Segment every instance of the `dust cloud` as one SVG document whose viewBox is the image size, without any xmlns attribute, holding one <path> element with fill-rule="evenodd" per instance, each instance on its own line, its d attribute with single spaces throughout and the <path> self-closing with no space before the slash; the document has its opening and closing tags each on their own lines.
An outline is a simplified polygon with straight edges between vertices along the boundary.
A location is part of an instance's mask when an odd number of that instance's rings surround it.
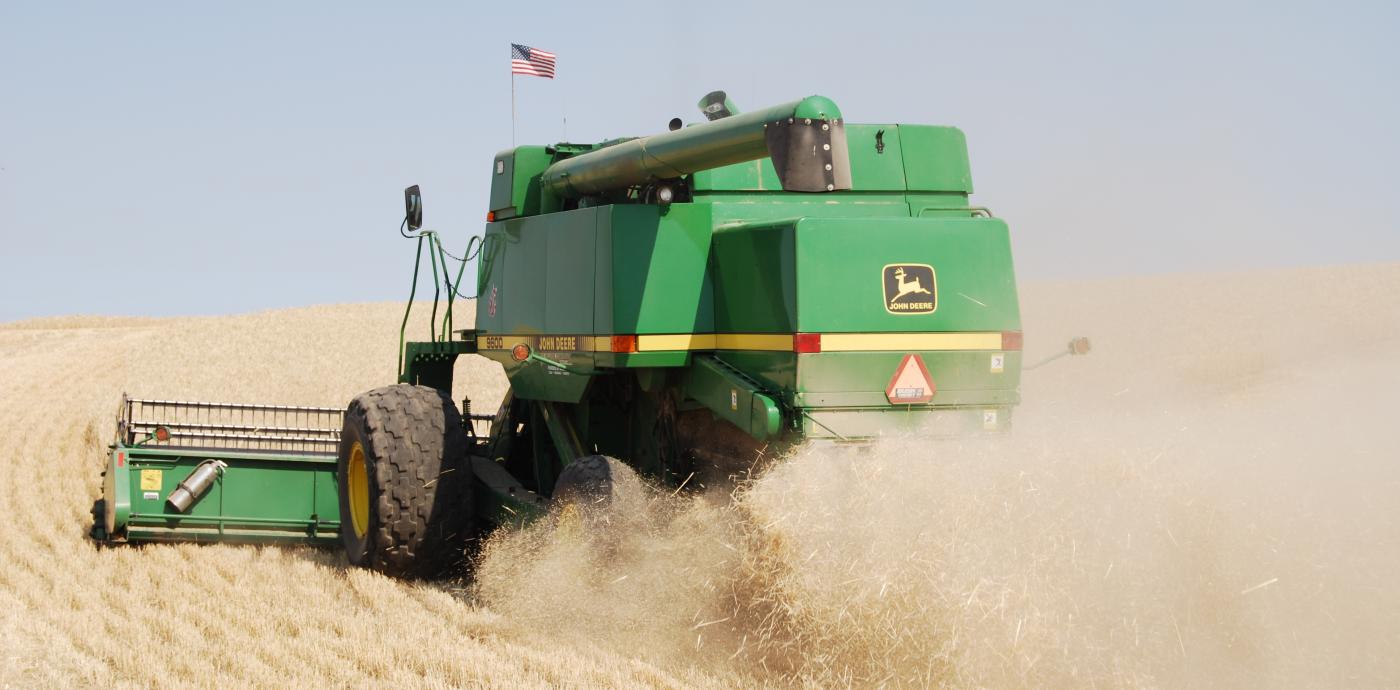
<svg viewBox="0 0 1400 690">
<path fill-rule="evenodd" d="M 629 482 L 615 511 L 498 535 L 487 544 L 475 584 L 403 582 L 351 567 L 337 551 L 217 544 L 98 548 L 86 537 L 119 395 L 335 406 L 392 379 L 402 305 L 339 305 L 211 318 L 133 319 L 73 316 L 0 325 L 0 439 L 7 450 L 0 467 L 0 623 L 0 684 L 21 687 L 575 687 L 922 686 L 1008 688 L 1371 688 L 1400 686 L 1400 600 L 1394 580 L 1400 565 L 1400 264 L 1022 285 L 1027 360 L 1048 356 L 1076 334 L 1094 338 L 1094 353 L 1026 372 L 1011 435 L 961 440 L 894 438 L 866 450 L 809 447 L 728 495 L 678 495 Z M 477 411 L 493 410 L 507 385 L 497 364 L 466 357 L 457 366 L 458 396 L 470 393 Z"/>
<path fill-rule="evenodd" d="M 1094 336 L 1096 352 L 1027 373 L 1014 434 L 978 440 L 889 439 L 869 448 L 807 447 L 728 495 L 672 495 L 633 481 L 605 514 L 496 535 L 484 549 L 474 590 L 475 600 L 512 623 L 575 646 L 635 656 L 660 665 L 694 665 L 764 684 L 981 687 L 1384 687 L 1400 682 L 1400 599 L 1393 581 L 1400 562 L 1400 447 L 1393 424 L 1400 402 L 1400 271 L 1384 266 L 1158 278 L 1047 286 L 1027 291 L 1027 359 L 1052 352 L 1062 343 L 1047 333 Z"/>
</svg>

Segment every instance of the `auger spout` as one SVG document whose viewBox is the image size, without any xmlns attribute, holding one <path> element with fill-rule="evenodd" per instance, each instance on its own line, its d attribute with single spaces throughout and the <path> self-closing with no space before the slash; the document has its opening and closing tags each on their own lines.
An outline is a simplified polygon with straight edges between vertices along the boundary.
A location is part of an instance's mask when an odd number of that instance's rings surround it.
<svg viewBox="0 0 1400 690">
<path fill-rule="evenodd" d="M 686 127 L 666 133 L 628 140 L 558 161 L 545 170 L 540 181 L 551 193 L 572 198 L 614 191 L 733 164 L 770 157 L 785 191 L 822 192 L 850 189 L 852 184 L 843 118 L 835 102 L 821 96 L 811 96 L 801 100 Z"/>
</svg>

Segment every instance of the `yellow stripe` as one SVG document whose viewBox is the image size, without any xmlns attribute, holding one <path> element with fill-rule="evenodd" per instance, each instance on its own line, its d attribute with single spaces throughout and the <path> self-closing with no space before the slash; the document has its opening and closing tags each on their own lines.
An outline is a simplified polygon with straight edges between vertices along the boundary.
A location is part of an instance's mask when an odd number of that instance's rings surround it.
<svg viewBox="0 0 1400 690">
<path fill-rule="evenodd" d="M 821 352 L 873 351 L 937 351 L 1002 350 L 1002 335 L 999 331 L 973 333 L 821 333 Z M 794 334 L 697 334 L 654 334 L 637 336 L 639 352 L 710 350 L 739 350 L 792 352 Z M 523 342 L 536 349 L 543 339 L 551 336 L 525 335 L 499 335 L 482 337 L 481 350 L 508 350 L 516 344 Z M 562 336 L 577 338 L 577 351 L 611 352 L 612 336 Z"/>
<path fill-rule="evenodd" d="M 638 335 L 638 351 L 708 350 L 716 348 L 714 334 L 671 334 L 667 335 Z"/>
<path fill-rule="evenodd" d="M 867 334 L 821 334 L 821 348 L 822 352 L 845 351 L 900 351 L 923 350 L 1002 350 L 1001 332 L 988 333 L 889 333 Z"/>
<path fill-rule="evenodd" d="M 716 334 L 716 340 L 715 349 L 728 350 L 792 351 L 793 345 L 793 334 Z"/>
</svg>

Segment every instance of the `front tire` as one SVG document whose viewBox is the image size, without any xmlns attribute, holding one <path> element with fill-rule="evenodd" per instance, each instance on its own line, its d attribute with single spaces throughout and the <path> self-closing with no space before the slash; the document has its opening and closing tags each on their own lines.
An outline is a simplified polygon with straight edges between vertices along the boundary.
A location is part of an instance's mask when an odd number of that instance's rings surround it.
<svg viewBox="0 0 1400 690">
<path fill-rule="evenodd" d="M 373 390 L 356 397 L 346 410 L 338 459 L 338 472 L 342 539 L 350 564 L 401 577 L 434 577 L 465 561 L 463 548 L 473 513 L 469 476 L 465 470 L 468 443 L 457 408 L 448 395 L 430 387 L 402 384 Z"/>
</svg>

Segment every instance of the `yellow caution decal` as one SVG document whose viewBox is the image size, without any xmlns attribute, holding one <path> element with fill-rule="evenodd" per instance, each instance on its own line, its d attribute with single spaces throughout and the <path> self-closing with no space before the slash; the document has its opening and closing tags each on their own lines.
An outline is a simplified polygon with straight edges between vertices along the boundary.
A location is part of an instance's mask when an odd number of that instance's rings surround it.
<svg viewBox="0 0 1400 690">
<path fill-rule="evenodd" d="M 163 482 L 163 474 L 162 470 L 156 469 L 143 469 L 140 473 L 140 486 L 142 491 L 157 491 L 161 490 Z"/>
</svg>

